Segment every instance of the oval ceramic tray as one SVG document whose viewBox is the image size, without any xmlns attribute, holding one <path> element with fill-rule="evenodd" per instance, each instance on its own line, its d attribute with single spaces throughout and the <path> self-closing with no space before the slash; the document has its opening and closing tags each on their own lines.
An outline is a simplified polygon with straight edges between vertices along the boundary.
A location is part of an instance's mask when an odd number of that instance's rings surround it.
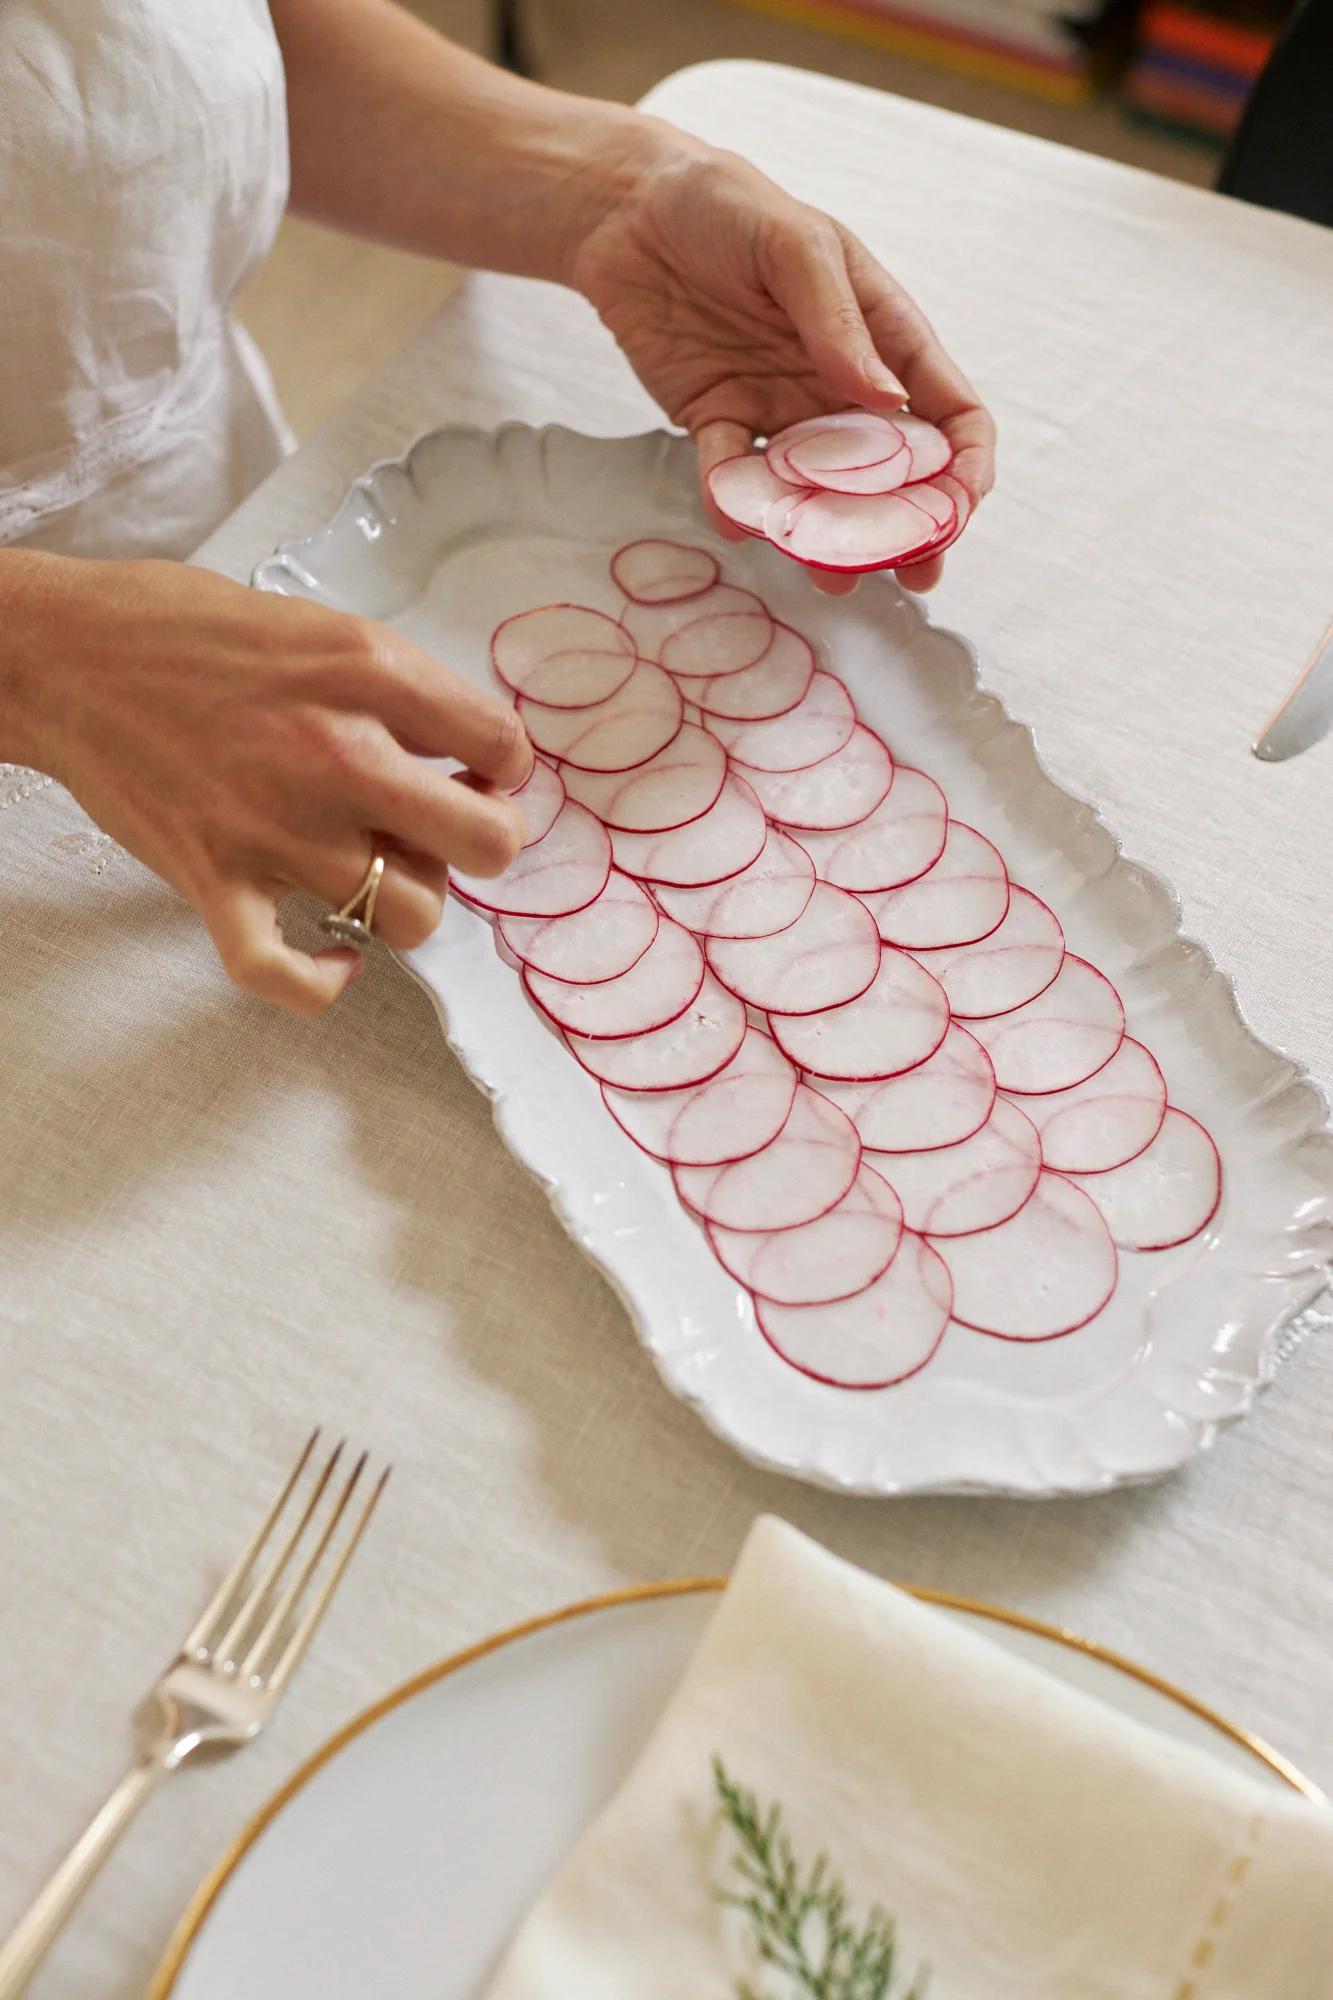
<svg viewBox="0 0 1333 2000">
<path fill-rule="evenodd" d="M 489 926 L 454 900 L 437 935 L 407 961 L 432 994 L 449 1041 L 491 1102 L 504 1141 L 544 1184 L 565 1227 L 615 1284 L 667 1384 L 747 1457 L 817 1483 L 867 1494 L 983 1490 L 1033 1495 L 1100 1491 L 1175 1468 L 1245 1410 L 1275 1367 L 1282 1329 L 1326 1287 L 1333 1242 L 1333 1160 L 1323 1097 L 1292 1063 L 1258 1041 L 1240 1019 L 1231 985 L 1198 944 L 1180 936 L 1178 904 L 1162 881 L 1124 858 L 1093 807 L 1064 791 L 1041 766 L 1032 737 L 980 685 L 972 652 L 885 578 L 869 578 L 852 598 L 825 599 L 776 551 L 751 543 L 721 551 L 726 576 L 759 589 L 777 615 L 798 625 L 896 754 L 940 780 L 954 813 L 997 841 L 1014 874 L 1055 907 L 1072 950 L 1093 959 L 1121 989 L 1130 1024 L 1163 1063 L 1172 1101 L 1208 1123 L 1226 1163 L 1225 1201 L 1205 1234 L 1177 1251 L 1125 1257 L 1115 1299 L 1087 1328 L 1061 1339 L 1017 1345 L 951 1326 L 930 1364 L 903 1384 L 873 1393 L 836 1390 L 793 1372 L 757 1334 L 749 1301 L 720 1268 L 674 1195 L 667 1172 L 636 1149 L 605 1112 L 594 1083 L 558 1045 L 495 953 Z M 493 687 L 486 649 L 494 626 L 509 613 L 561 598 L 617 611 L 607 561 L 624 540 L 655 533 L 706 540 L 689 444 L 660 433 L 614 441 L 512 424 L 493 433 L 461 428 L 435 432 L 357 481 L 328 525 L 259 565 L 255 585 L 387 620 L 479 684 Z"/>
</svg>

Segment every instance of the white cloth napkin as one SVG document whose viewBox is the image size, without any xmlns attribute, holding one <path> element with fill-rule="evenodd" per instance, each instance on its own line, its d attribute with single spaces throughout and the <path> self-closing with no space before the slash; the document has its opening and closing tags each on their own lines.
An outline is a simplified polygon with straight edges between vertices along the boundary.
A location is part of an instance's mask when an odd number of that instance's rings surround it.
<svg viewBox="0 0 1333 2000">
<path fill-rule="evenodd" d="M 730 1872 L 736 1837 L 714 1804 L 712 1757 L 765 1805 L 779 1801 L 797 1858 L 809 1863 L 822 1851 L 844 1882 L 853 1920 L 877 1904 L 897 1920 L 902 1994 L 919 1964 L 930 1966 L 930 2000 L 1328 2000 L 1333 1993 L 1333 1813 L 1112 1712 L 937 1611 L 839 1561 L 771 1518 L 755 1526 L 735 1575 L 682 1682 L 627 1783 L 577 1846 L 524 1922 L 488 2000 L 737 2000 L 738 1992 L 790 2000 L 808 1990 L 754 1958 L 750 1921 L 718 1900 L 717 1888 L 739 1886 Z"/>
</svg>

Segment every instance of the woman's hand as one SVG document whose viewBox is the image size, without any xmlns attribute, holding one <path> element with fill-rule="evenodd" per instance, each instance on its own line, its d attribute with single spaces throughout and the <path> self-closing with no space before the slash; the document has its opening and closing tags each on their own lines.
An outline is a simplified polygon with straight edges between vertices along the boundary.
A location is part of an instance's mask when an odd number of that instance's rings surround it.
<svg viewBox="0 0 1333 2000">
<path fill-rule="evenodd" d="M 655 399 L 696 441 L 702 479 L 716 464 L 799 418 L 854 404 L 891 412 L 909 398 L 913 410 L 945 431 L 956 453 L 953 471 L 977 504 L 994 482 L 994 429 L 991 419 L 913 301 L 847 229 L 791 197 L 742 160 L 645 118 L 641 137 L 618 177 L 615 197 L 587 231 L 571 261 L 569 281 L 589 298 Z M 943 564 L 935 559 L 900 572 L 916 591 L 936 582 Z M 819 577 L 821 588 L 842 592 L 855 586 L 852 578 Z M 741 533 L 708 506 L 718 531 L 733 540 Z"/>
<path fill-rule="evenodd" d="M 298 600 L 262 595 L 204 570 L 166 562 L 98 563 L 16 551 L 0 555 L 0 752 L 57 776 L 101 827 L 176 888 L 201 914 L 233 981 L 297 1013 L 319 1014 L 361 969 L 357 951 L 339 947 L 310 958 L 283 943 L 275 905 L 296 887 L 338 906 L 356 894 L 377 848 L 388 860 L 375 912 L 375 932 L 399 948 L 421 943 L 441 920 L 448 864 L 492 876 L 510 863 L 524 835 L 520 809 L 497 792 L 520 785 L 531 770 L 532 752 L 513 708 L 473 687 L 387 628 Z M 455 758 L 466 770 L 451 777 L 428 758 Z"/>
</svg>

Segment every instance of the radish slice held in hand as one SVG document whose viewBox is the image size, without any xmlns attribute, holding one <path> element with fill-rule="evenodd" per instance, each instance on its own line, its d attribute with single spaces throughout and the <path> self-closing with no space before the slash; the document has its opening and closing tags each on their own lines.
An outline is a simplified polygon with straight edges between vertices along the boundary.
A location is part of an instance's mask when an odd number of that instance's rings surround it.
<svg viewBox="0 0 1333 2000">
<path fill-rule="evenodd" d="M 941 982 L 956 1019 L 997 1016 L 1031 1002 L 1057 978 L 1066 950 L 1062 928 L 1051 909 L 1030 891 L 1014 885 L 1011 890 L 1008 910 L 997 928 L 981 941 L 920 952 L 920 962 Z"/>
<path fill-rule="evenodd" d="M 792 504 L 780 524 L 769 523 L 768 536 L 781 551 L 808 566 L 853 574 L 893 566 L 919 557 L 943 531 L 935 518 L 901 491 L 885 495 L 859 496 L 820 492 Z"/>
<path fill-rule="evenodd" d="M 926 1061 L 942 1043 L 950 1026 L 948 1004 L 938 983 L 905 953 L 882 947 L 874 978 L 860 994 L 818 1012 L 786 1009 L 769 1001 L 772 1030 L 780 1047 L 798 1067 L 815 1077 L 859 1082 L 895 1076 Z M 802 981 L 785 990 L 791 998 L 800 998 L 806 989 Z M 792 933 L 782 933 L 768 943 L 779 948 Z M 842 893 L 821 888 L 815 894 L 838 895 Z"/>
<path fill-rule="evenodd" d="M 1010 1012 L 969 1021 L 970 1030 L 990 1055 L 1000 1089 L 1022 1095 L 1062 1091 L 1088 1079 L 1110 1061 L 1124 1037 L 1125 1016 L 1121 999 L 1106 977 L 1084 959 L 1067 953 L 1056 979 L 1035 999 Z"/>
<path fill-rule="evenodd" d="M 784 1128 L 766 1147 L 742 1159 L 710 1167 L 672 1166 L 673 1179 L 681 1199 L 701 1220 L 740 1230 L 783 1229 L 814 1220 L 839 1202 L 853 1183 L 860 1165 L 861 1148 L 854 1129 L 843 1113 L 807 1086 L 799 1085 Z"/>
<path fill-rule="evenodd" d="M 846 1195 L 825 1214 L 808 1223 L 777 1231 L 732 1231 L 710 1222 L 704 1226 L 715 1253 L 727 1272 L 752 1293 L 778 1304 L 807 1305 L 840 1301 L 865 1289 L 887 1270 L 901 1245 L 903 1230 L 902 1208 L 895 1191 L 871 1168 L 863 1163 Z"/>
<path fill-rule="evenodd" d="M 706 1081 L 734 1058 L 745 1036 L 747 1024 L 744 1006 L 708 973 L 693 1003 L 672 1021 L 657 1030 L 616 1040 L 599 1040 L 565 1033 L 566 1044 L 581 1066 L 600 1081 L 623 1089 L 639 1091 L 675 1090 Z"/>
<path fill-rule="evenodd" d="M 872 918 L 857 899 L 825 885 L 816 885 L 801 916 L 784 930 L 763 938 L 706 938 L 705 949 L 712 972 L 744 1001 L 758 1008 L 793 1014 L 812 1013 L 850 1001 L 869 987 L 879 968 L 881 948 Z"/>
<path fill-rule="evenodd" d="M 888 1269 L 870 1286 L 841 1303 L 787 1308 L 759 1299 L 755 1310 L 760 1330 L 778 1355 L 801 1373 L 834 1387 L 869 1391 L 891 1387 L 919 1371 L 934 1355 L 949 1321 L 952 1290 L 949 1272 L 936 1249 L 907 1231 Z"/>
<path fill-rule="evenodd" d="M 596 772 L 622 772 L 646 761 L 673 741 L 683 725 L 683 701 L 670 676 L 657 666 L 640 659 L 626 681 L 609 698 L 580 708 L 560 708 L 536 703 L 520 695 L 517 707 L 534 747 L 574 768 Z"/>
<path fill-rule="evenodd" d="M 518 968 L 526 966 L 550 978 L 578 984 L 593 984 L 619 977 L 639 961 L 656 937 L 660 921 L 659 909 L 641 885 L 613 869 L 601 894 L 581 910 L 557 917 L 499 916 L 497 930 Z"/>
<path fill-rule="evenodd" d="M 721 882 L 701 887 L 677 887 L 654 883 L 653 896 L 664 912 L 703 938 L 756 938 L 770 936 L 795 923 L 811 901 L 815 885 L 814 867 L 802 846 L 778 829 L 769 827 L 762 852 L 751 865 Z"/>
<path fill-rule="evenodd" d="M 530 846 L 541 840 L 551 828 L 567 796 L 564 784 L 555 768 L 540 757 L 535 757 L 532 770 L 524 784 L 507 794 L 522 811 L 528 833 L 523 845 Z"/>
<path fill-rule="evenodd" d="M 678 887 L 700 887 L 734 876 L 751 866 L 763 852 L 769 832 L 760 803 L 745 780 L 730 772 L 716 800 L 706 813 L 682 826 L 651 834 L 612 831 L 610 838 L 617 867 L 637 878 Z"/>
<path fill-rule="evenodd" d="M 727 771 L 726 751 L 710 731 L 686 721 L 671 742 L 643 762 L 626 771 L 588 772 L 567 766 L 563 780 L 567 793 L 594 813 L 612 830 L 645 832 L 664 831 L 693 821 L 708 811 L 720 795 Z"/>
<path fill-rule="evenodd" d="M 631 1139 L 652 1156 L 669 1164 L 709 1166 L 748 1156 L 770 1143 L 784 1127 L 791 1110 L 798 1078 L 769 1035 L 749 1027 L 739 1050 L 732 1060 L 705 1082 L 679 1090 L 630 1091 L 603 1085 L 602 1094 L 608 1109 Z"/>
<path fill-rule="evenodd" d="M 677 685 L 687 703 L 696 703 L 703 717 L 743 721 L 763 720 L 787 714 L 802 701 L 815 674 L 815 657 L 808 641 L 789 626 L 775 620 L 773 641 L 761 659 L 753 666 L 725 676 L 692 677 L 676 675 Z"/>
<path fill-rule="evenodd" d="M 807 486 L 794 484 L 776 474 L 761 454 L 745 453 L 722 462 L 711 470 L 707 482 L 709 495 L 720 514 L 750 535 L 765 536 L 765 522 L 773 506 L 806 497 L 812 489 Z"/>
<path fill-rule="evenodd" d="M 491 658 L 498 678 L 515 694 L 555 708 L 580 708 L 609 699 L 628 681 L 635 667 L 635 647 L 625 629 L 609 616 L 587 607 L 560 603 L 516 614 L 497 627 L 491 642 Z"/>
<path fill-rule="evenodd" d="M 772 638 L 773 619 L 760 598 L 753 592 L 733 584 L 719 581 L 703 592 L 688 599 L 649 605 L 627 602 L 622 613 L 622 624 L 642 659 L 660 662 L 665 647 L 676 635 L 706 619 L 732 618 L 743 622 L 750 641 L 757 647 L 749 664 L 762 656 Z M 698 672 L 718 672 L 716 668 L 701 666 Z M 677 671 L 690 671 L 682 663 Z"/>
<path fill-rule="evenodd" d="M 708 726 L 729 755 L 751 772 L 786 773 L 810 767 L 842 749 L 850 740 L 857 721 L 852 700 L 843 683 L 832 674 L 815 671 L 804 696 L 793 708 L 773 718 L 754 721 L 733 721 L 715 717 Z"/>
<path fill-rule="evenodd" d="M 629 600 L 645 604 L 682 601 L 700 595 L 718 581 L 719 565 L 716 558 L 706 550 L 664 539 L 649 538 L 628 544 L 617 551 L 610 564 L 611 578 Z"/>
<path fill-rule="evenodd" d="M 901 450 L 905 439 L 894 418 L 864 409 L 849 409 L 801 419 L 776 433 L 768 441 L 763 457 L 779 477 L 791 477 L 788 449 L 819 439 L 828 440 L 825 457 L 843 464 L 862 464 L 881 461 Z"/>
<path fill-rule="evenodd" d="M 1002 857 L 994 846 L 972 828 L 959 821 L 950 821 L 940 857 L 928 871 L 904 885 L 868 899 L 884 941 L 905 949 L 920 950 L 973 943 L 995 932 L 1009 908 L 1010 886 Z"/>
<path fill-rule="evenodd" d="M 885 1153 L 914 1152 L 953 1146 L 973 1136 L 989 1119 L 997 1095 L 994 1074 L 988 1055 L 966 1030 L 953 1023 L 935 1052 L 909 1070 L 883 1081 L 851 1082 L 815 1078 L 816 1086 L 850 1115 L 866 1148 Z M 893 1180 L 893 1160 L 884 1160 L 880 1169 Z"/>
<path fill-rule="evenodd" d="M 649 947 L 627 971 L 612 979 L 584 985 L 556 979 L 524 968 L 524 987 L 537 1007 L 558 1026 L 583 1039 L 613 1040 L 642 1035 L 669 1024 L 695 1001 L 704 980 L 705 964 L 702 949 L 691 933 L 665 919 Z"/>
<path fill-rule="evenodd" d="M 843 829 L 863 821 L 888 794 L 894 775 L 893 759 L 879 737 L 859 722 L 840 749 L 799 770 L 769 772 L 746 766 L 746 776 L 768 817 L 797 832 Z"/>
<path fill-rule="evenodd" d="M 1221 1199 L 1221 1162 L 1213 1139 L 1198 1121 L 1173 1107 L 1168 1107 L 1158 1134 L 1146 1148 L 1122 1166 L 1081 1177 L 1077 1183 L 1096 1204 L 1116 1242 L 1126 1249 L 1146 1252 L 1172 1248 L 1197 1236 L 1214 1217 Z"/>
<path fill-rule="evenodd" d="M 1097 1207 L 1082 1190 L 1056 1174 L 1043 1172 L 1031 1197 L 1012 1218 L 994 1227 L 938 1244 L 953 1281 L 953 1318 L 977 1331 L 1013 1340 L 1044 1340 L 1071 1333 L 1095 1317 L 1114 1293 L 1117 1274 L 1116 1249 Z"/>
<path fill-rule="evenodd" d="M 911 480 L 915 482 L 932 480 L 945 471 L 952 462 L 953 451 L 944 433 L 924 419 L 905 411 L 895 414 L 893 421 L 912 456 Z"/>
<path fill-rule="evenodd" d="M 914 881 L 932 868 L 943 852 L 948 828 L 946 797 L 932 779 L 912 768 L 896 764 L 892 784 L 884 799 L 860 823 L 831 832 L 803 831 L 801 836 L 821 880 L 855 893 L 874 894 Z"/>
<path fill-rule="evenodd" d="M 451 868 L 450 883 L 465 899 L 485 911 L 514 916 L 558 916 L 582 909 L 601 895 L 611 873 L 611 839 L 596 817 L 568 799 L 543 839 L 522 848 L 511 866 L 494 879 L 472 876 Z"/>
<path fill-rule="evenodd" d="M 997 1097 L 987 1122 L 974 1134 L 955 1145 L 907 1153 L 874 1156 L 874 1165 L 890 1182 L 901 1200 L 906 1226 L 935 1238 L 952 1237 L 994 1227 L 1018 1212 L 1033 1193 L 1043 1167 L 1040 1142 L 1031 1121 L 1008 1100 Z"/>
<path fill-rule="evenodd" d="M 1160 1131 L 1167 1107 L 1167 1086 L 1155 1058 L 1142 1044 L 1126 1036 L 1110 1060 L 1085 1081 L 1064 1090 L 1024 1098 L 1023 1106 L 1039 1131 L 1046 1166 L 1058 1171 L 1077 1174 L 1104 1172 L 1129 1162 L 1152 1142 Z"/>
</svg>

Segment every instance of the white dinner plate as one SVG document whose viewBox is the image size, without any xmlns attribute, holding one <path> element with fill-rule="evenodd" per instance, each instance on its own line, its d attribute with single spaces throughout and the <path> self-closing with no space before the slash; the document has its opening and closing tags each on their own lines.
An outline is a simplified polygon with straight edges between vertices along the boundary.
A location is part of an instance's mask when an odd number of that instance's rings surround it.
<svg viewBox="0 0 1333 2000">
<path fill-rule="evenodd" d="M 629 1771 L 695 1647 L 713 1605 L 716 1583 L 690 1582 L 616 1594 L 516 1629 L 439 1664 L 365 1712 L 314 1756 L 256 1818 L 193 1898 L 150 1988 L 148 2000 L 476 2000 L 521 1916 L 569 1848 Z M 1275 1787 L 1322 1795 L 1277 1754 L 1145 1671 L 1071 1636 L 995 1608 L 935 1596 L 948 1615 L 1119 1712 L 1216 1756 Z"/>
</svg>

